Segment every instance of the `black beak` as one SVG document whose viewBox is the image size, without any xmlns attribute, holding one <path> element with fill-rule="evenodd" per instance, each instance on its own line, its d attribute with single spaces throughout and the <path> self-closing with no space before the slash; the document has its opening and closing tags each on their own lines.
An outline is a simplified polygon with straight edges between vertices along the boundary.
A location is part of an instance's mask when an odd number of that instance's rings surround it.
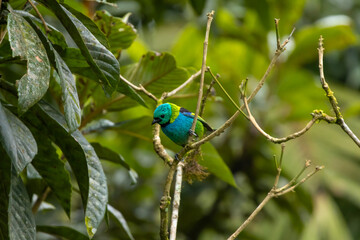
<svg viewBox="0 0 360 240">
<path fill-rule="evenodd" d="M 154 118 L 152 122 L 152 125 L 156 123 L 158 123 L 162 120 L 159 118 Z"/>
</svg>

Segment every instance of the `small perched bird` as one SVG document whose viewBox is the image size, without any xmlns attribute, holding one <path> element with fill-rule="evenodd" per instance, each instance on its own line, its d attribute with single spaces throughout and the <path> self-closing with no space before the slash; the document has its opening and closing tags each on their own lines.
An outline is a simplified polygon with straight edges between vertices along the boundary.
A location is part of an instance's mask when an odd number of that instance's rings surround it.
<svg viewBox="0 0 360 240">
<path fill-rule="evenodd" d="M 188 139 L 195 114 L 184 108 L 178 106 L 172 103 L 165 103 L 160 105 L 155 109 L 152 124 L 156 123 L 160 124 L 161 128 L 165 135 L 171 139 L 175 143 L 182 146 L 186 145 Z M 198 117 L 195 129 L 195 133 L 191 133 L 195 135 L 195 136 L 202 137 L 206 129 L 211 132 L 215 131 L 200 117 Z"/>
</svg>

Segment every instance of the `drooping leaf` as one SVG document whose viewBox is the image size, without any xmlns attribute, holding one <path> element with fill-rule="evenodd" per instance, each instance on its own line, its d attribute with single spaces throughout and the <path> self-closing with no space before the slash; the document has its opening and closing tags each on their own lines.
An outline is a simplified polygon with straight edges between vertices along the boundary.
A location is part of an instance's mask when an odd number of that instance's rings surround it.
<svg viewBox="0 0 360 240">
<path fill-rule="evenodd" d="M 114 217 L 114 218 L 119 225 L 124 229 L 128 236 L 131 240 L 134 240 L 134 237 L 133 237 L 129 227 L 126 221 L 121 212 L 116 209 L 110 205 L 108 203 L 107 209 L 111 216 Z"/>
<path fill-rule="evenodd" d="M 67 239 L 72 240 L 74 239 L 79 240 L 89 240 L 89 237 L 72 228 L 64 226 L 54 226 L 42 225 L 38 225 L 37 227 L 37 231 L 53 235 Z"/>
<path fill-rule="evenodd" d="M 81 112 L 80 105 L 77 92 L 75 80 L 70 70 L 64 61 L 45 36 L 30 19 L 26 17 L 26 18 L 29 23 L 37 33 L 43 44 L 44 45 L 51 63 L 56 70 L 53 75 L 57 81 L 60 85 L 62 94 L 62 100 L 64 107 L 65 117 L 69 128 L 71 132 L 75 131 L 80 125 L 81 121 Z"/>
<path fill-rule="evenodd" d="M 7 155 L 7 154 L 4 149 L 0 145 L 0 153 L 2 157 L 0 163 L 0 174 L 1 178 L 0 185 L 0 239 L 9 240 L 9 230 L 8 215 L 9 203 L 11 180 L 11 160 Z M 2 125 L 1 123 L 0 126 Z"/>
<path fill-rule="evenodd" d="M 101 44 L 107 48 L 109 48 L 109 45 L 108 40 L 104 33 L 100 30 L 95 22 L 88 17 L 82 13 L 78 11 L 66 4 L 63 4 L 64 7 L 70 12 L 79 20 L 80 20 L 85 27 L 94 35 Z"/>
<path fill-rule="evenodd" d="M 117 164 L 119 164 L 126 168 L 127 169 L 130 176 L 133 184 L 136 184 L 138 175 L 137 174 L 128 164 L 123 157 L 119 154 L 115 152 L 110 149 L 103 146 L 99 143 L 95 142 L 92 142 L 91 144 L 95 151 L 97 155 L 100 159 L 107 160 Z"/>
<path fill-rule="evenodd" d="M 22 181 L 20 177 L 12 170 L 11 179 L 10 195 L 9 202 L 8 215 L 9 227 L 9 231 L 10 239 L 25 240 L 36 240 L 36 228 L 34 216 L 31 210 L 31 206 L 28 194 Z"/>
<path fill-rule="evenodd" d="M 27 73 L 19 80 L 18 89 L 18 94 L 19 98 L 18 105 L 20 114 L 25 112 L 42 98 L 46 92 L 49 86 L 50 72 L 50 66 L 45 49 L 36 33 L 25 19 L 17 13 L 10 11 L 8 18 L 8 31 L 10 44 L 13 52 L 13 57 L 18 56 L 27 60 Z"/>
<path fill-rule="evenodd" d="M 14 135 L 6 114 L 5 110 L 0 101 L 0 123 L 1 121 L 0 128 L 0 141 L 4 149 L 11 160 L 12 162 L 16 163 L 18 162 L 17 149 Z"/>
<path fill-rule="evenodd" d="M 10 158 L 15 169 L 17 174 L 23 171 L 27 164 L 29 164 L 34 157 L 37 152 L 37 145 L 31 133 L 27 127 L 12 113 L 7 109 L 3 107 L 0 102 L 0 118 L 1 122 L 0 127 L 0 140 L 5 150 Z"/>
<path fill-rule="evenodd" d="M 71 205 L 71 198 L 72 188 L 70 176 L 68 172 L 65 168 L 65 164 L 59 158 L 56 152 L 56 149 L 52 146 L 51 141 L 42 131 L 34 128 L 31 128 L 32 131 L 38 144 L 38 153 L 32 162 L 32 164 L 42 177 L 51 189 L 58 199 L 61 205 L 70 219 Z"/>
<path fill-rule="evenodd" d="M 77 19 L 74 15 L 63 7 L 55 0 L 46 0 L 48 1 L 40 0 L 43 4 L 51 9 L 62 23 L 79 48 L 81 52 L 97 77 L 96 80 L 103 85 L 105 92 L 110 95 L 115 90 L 116 90 L 119 83 L 119 78 L 120 68 L 119 64 L 117 60 L 111 52 L 104 47 L 88 29 L 84 26 L 82 22 Z"/>
<path fill-rule="evenodd" d="M 206 143 L 201 147 L 202 151 L 203 159 L 199 161 L 199 164 L 207 168 L 208 171 L 223 181 L 235 187 L 235 188 L 239 188 L 238 187 L 230 170 L 226 164 L 216 150 L 210 143 Z"/>
<path fill-rule="evenodd" d="M 39 118 L 38 120 L 29 117 L 28 121 L 36 128 L 42 128 L 46 129 L 47 133 L 54 142 L 62 151 L 69 163 L 77 180 L 79 187 L 85 211 L 85 222 L 90 239 L 96 233 L 97 228 L 104 216 L 106 208 L 108 192 L 107 191 L 106 179 L 100 162 L 93 148 L 81 134 L 80 131 L 77 130 L 70 134 L 65 121 L 64 116 L 48 104 L 42 101 L 37 105 L 39 106 L 36 110 L 36 114 Z"/>
<path fill-rule="evenodd" d="M 53 44 L 58 46 L 63 50 L 67 48 L 67 44 L 65 38 L 61 32 L 54 27 L 48 23 L 47 24 L 48 27 L 51 31 L 47 33 L 47 37 L 51 42 Z M 40 28 L 44 31 L 45 31 L 44 28 L 42 21 L 38 18 L 28 12 L 20 10 L 14 10 L 14 11 L 22 16 L 26 19 L 26 18 L 30 18 L 32 21 L 36 21 L 38 24 L 37 26 Z M 43 44 L 45 43 L 42 40 Z"/>
<path fill-rule="evenodd" d="M 117 53 L 123 49 L 128 48 L 133 42 L 137 36 L 135 28 L 131 24 L 127 23 L 121 18 L 115 17 L 105 10 L 97 11 L 95 16 L 94 21 L 97 25 L 105 34 L 108 39 L 110 45 L 110 49 L 113 53 Z"/>
</svg>

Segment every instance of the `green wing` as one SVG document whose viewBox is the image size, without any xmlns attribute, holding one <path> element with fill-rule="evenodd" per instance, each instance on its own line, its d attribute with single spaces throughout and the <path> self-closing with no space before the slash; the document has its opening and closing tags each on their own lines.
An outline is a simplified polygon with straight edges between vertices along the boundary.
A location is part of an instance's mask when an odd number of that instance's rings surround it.
<svg viewBox="0 0 360 240">
<path fill-rule="evenodd" d="M 194 118 L 194 116 L 195 114 L 186 109 L 182 107 L 180 109 L 180 113 L 181 113 L 185 116 L 192 118 Z M 206 124 L 206 121 L 202 118 L 199 116 L 198 115 L 198 119 L 208 131 L 213 132 L 214 130 L 214 128 L 213 130 L 207 122 Z"/>
</svg>

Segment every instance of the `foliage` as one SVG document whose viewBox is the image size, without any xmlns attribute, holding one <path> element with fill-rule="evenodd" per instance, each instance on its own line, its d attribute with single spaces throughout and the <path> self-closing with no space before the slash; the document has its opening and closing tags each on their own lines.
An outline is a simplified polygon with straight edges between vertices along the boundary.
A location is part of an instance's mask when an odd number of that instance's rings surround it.
<svg viewBox="0 0 360 240">
<path fill-rule="evenodd" d="M 317 39 L 321 33 L 325 39 L 325 74 L 336 94 L 344 116 L 353 129 L 359 129 L 359 85 L 358 56 L 353 52 L 358 50 L 356 26 L 346 21 L 332 21 L 323 17 L 346 12 L 345 6 L 337 6 L 339 12 L 333 13 L 334 1 L 244 1 L 240 4 L 236 1 L 143 1 L 97 1 L 90 3 L 76 1 L 36 0 L 37 7 L 51 31 L 47 32 L 35 9 L 25 0 L 2 1 L 0 17 L 0 151 L 0 239 L 47 239 L 45 233 L 68 239 L 158 239 L 158 206 L 167 169 L 154 153 L 150 123 L 154 104 L 143 92 L 135 90 L 119 77 L 120 73 L 134 85 L 141 84 L 156 97 L 177 87 L 198 70 L 201 64 L 205 12 L 213 8 L 216 12 L 208 52 L 208 64 L 214 72 L 221 74 L 221 82 L 235 100 L 239 95 L 238 86 L 243 78 L 249 77 L 249 88 L 253 88 L 264 72 L 276 47 L 273 17 L 280 18 L 281 35 L 287 36 L 295 23 L 297 31 L 265 86 L 250 105 L 265 130 L 277 136 L 283 136 L 302 128 L 314 109 L 323 109 L 328 112 L 330 108 L 318 82 Z M 359 151 L 343 132 L 330 125 L 318 123 L 304 136 L 288 144 L 285 152 L 283 173 L 279 186 L 291 179 L 306 158 L 327 167 L 325 171 L 292 194 L 273 200 L 243 234 L 243 239 L 359 239 Z M 277 173 L 270 158 L 280 150 L 273 147 L 244 120 L 239 118 L 223 135 L 202 147 L 202 158 L 199 162 L 212 174 L 206 179 L 183 187 L 178 239 L 224 239 L 249 215 L 272 185 L 272 177 Z M 206 105 L 204 118 L 216 129 L 236 111 L 216 84 Z M 190 110 L 195 110 L 198 81 L 195 81 L 169 100 Z M 52 189 L 46 200 L 55 206 L 55 211 L 35 210 L 37 196 L 46 198 L 46 188 Z M 177 152 L 180 148 L 161 135 L 162 141 L 169 153 Z M 205 83 L 210 85 L 211 75 L 205 75 Z"/>
</svg>

